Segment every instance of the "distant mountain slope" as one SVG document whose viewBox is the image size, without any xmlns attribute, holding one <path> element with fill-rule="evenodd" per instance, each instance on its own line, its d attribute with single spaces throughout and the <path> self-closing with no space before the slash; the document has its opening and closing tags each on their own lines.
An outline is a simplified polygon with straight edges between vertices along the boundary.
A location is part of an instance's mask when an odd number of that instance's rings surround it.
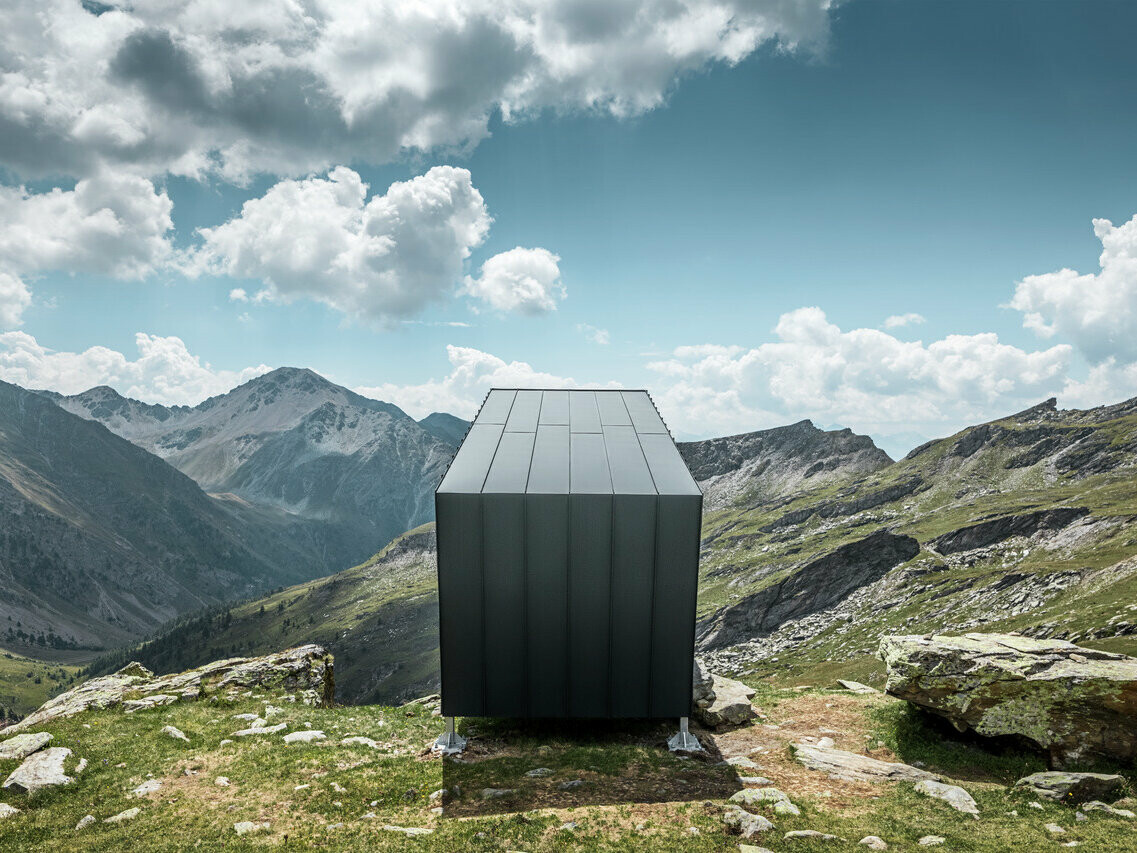
<svg viewBox="0 0 1137 853">
<path fill-rule="evenodd" d="M 1087 645 L 1137 653 L 1137 405 L 1137 401 L 1086 411 L 1058 411 L 1052 402 L 933 442 L 893 464 L 868 440 L 844 431 L 823 432 L 806 424 L 681 446 L 684 456 L 708 493 L 719 487 L 717 503 L 704 514 L 698 614 L 699 649 L 723 669 L 789 679 L 876 678 L 881 670 L 872 653 L 882 633 L 998 628 L 1075 639 Z M 261 652 L 274 646 L 319 641 L 347 660 L 345 696 L 352 701 L 394 701 L 437 684 L 437 610 L 432 529 L 410 533 L 362 566 L 180 625 L 133 655 L 169 671 L 221 654 Z"/>
<path fill-rule="evenodd" d="M 395 703 L 436 691 L 439 687 L 437 634 L 438 622 L 434 525 L 430 523 L 404 534 L 362 565 L 319 579 L 285 589 L 251 602 L 212 610 L 177 622 L 150 641 L 93 662 L 90 672 L 96 674 L 114 671 L 129 660 L 138 660 L 158 673 L 173 672 L 218 658 L 236 655 L 259 654 L 296 641 L 321 643 L 336 656 L 336 693 L 341 701 L 356 703 Z"/>
<path fill-rule="evenodd" d="M 739 435 L 679 444 L 680 451 L 692 473 L 703 489 L 705 507 L 710 510 L 741 499 L 768 499 L 824 485 L 855 475 L 872 473 L 892 464 L 892 459 L 875 445 L 870 437 L 854 434 L 850 429 L 819 431 L 808 419 L 791 425 Z"/>
<path fill-rule="evenodd" d="M 155 456 L 93 422 L 72 415 L 39 395 L 0 381 L 0 643 L 7 647 L 38 646 L 42 634 L 45 646 L 103 646 L 128 642 L 183 612 L 326 572 L 320 539 L 284 513 L 250 509 L 237 502 L 213 500 L 190 479 Z"/>
<path fill-rule="evenodd" d="M 438 413 L 418 423 L 394 405 L 365 398 L 306 369 L 280 368 L 194 407 L 152 406 L 125 398 L 104 386 L 70 397 L 50 396 L 67 411 L 101 422 L 117 434 L 158 455 L 190 477 L 209 492 L 232 494 L 256 506 L 273 508 L 329 526 L 324 534 L 329 560 L 338 568 L 360 562 L 402 531 L 433 519 L 432 493 L 467 426 L 463 420 Z"/>
</svg>

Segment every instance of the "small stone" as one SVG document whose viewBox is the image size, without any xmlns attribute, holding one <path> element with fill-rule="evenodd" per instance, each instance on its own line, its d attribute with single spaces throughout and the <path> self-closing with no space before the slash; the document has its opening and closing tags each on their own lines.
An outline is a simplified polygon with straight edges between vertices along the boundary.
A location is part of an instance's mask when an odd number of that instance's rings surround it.
<svg viewBox="0 0 1137 853">
<path fill-rule="evenodd" d="M 410 827 L 405 827 L 394 825 L 385 825 L 381 828 L 387 831 L 398 832 L 410 837 L 421 835 L 431 834 L 434 830 L 430 828 Z"/>
<path fill-rule="evenodd" d="M 1047 831 L 1053 834 L 1065 834 L 1065 830 L 1062 826 L 1052 823 L 1048 823 L 1043 826 Z"/>
<path fill-rule="evenodd" d="M 1029 775 L 1018 780 L 1014 787 L 1035 795 L 1060 802 L 1082 803 L 1091 800 L 1103 800 L 1114 797 L 1124 787 L 1124 778 L 1116 774 L 1082 773 L 1055 771 L 1048 771 Z"/>
<path fill-rule="evenodd" d="M 219 742 L 219 746 L 223 746 L 228 745 L 233 743 L 235 742 L 231 739 L 223 739 Z"/>
<path fill-rule="evenodd" d="M 134 797 L 145 797 L 156 792 L 161 789 L 162 785 L 161 781 L 157 779 L 149 779 L 139 785 L 129 793 Z"/>
<path fill-rule="evenodd" d="M 304 783 L 306 784 L 301 784 L 294 786 L 294 791 L 299 791 L 311 788 L 310 784 Z M 373 801 L 372 805 L 376 804 Z"/>
<path fill-rule="evenodd" d="M 0 743 L 0 760 L 15 760 L 20 761 L 43 748 L 52 741 L 53 737 L 50 733 L 43 732 L 28 734 L 18 734 Z"/>
<path fill-rule="evenodd" d="M 441 805 L 437 807 L 430 808 L 431 813 L 441 817 L 444 813 L 444 809 Z"/>
<path fill-rule="evenodd" d="M 215 780 L 215 785 L 222 787 L 231 787 L 231 782 L 229 778 L 224 776 L 218 776 Z"/>
<path fill-rule="evenodd" d="M 774 784 L 773 780 L 760 776 L 740 776 L 739 781 L 744 784 L 759 786 L 772 785 Z"/>
<path fill-rule="evenodd" d="M 1075 821 L 1082 822 L 1088 820 L 1087 815 L 1083 812 L 1079 810 L 1075 812 Z"/>
<path fill-rule="evenodd" d="M 800 816 L 801 812 L 799 807 L 788 800 L 774 802 L 773 809 L 774 813 L 780 816 Z"/>
<path fill-rule="evenodd" d="M 539 767 L 526 772 L 526 777 L 538 778 L 553 775 L 554 771 L 548 768 L 543 767 Z"/>
<path fill-rule="evenodd" d="M 14 807 L 6 803 L 0 803 L 0 820 L 6 819 L 12 817 L 20 812 L 20 809 Z"/>
<path fill-rule="evenodd" d="M 256 727 L 240 730 L 234 733 L 234 737 L 245 737 L 255 735 L 262 735 L 273 734 L 282 731 L 287 728 L 287 723 L 281 723 L 276 725 Z"/>
<path fill-rule="evenodd" d="M 1043 810 L 1043 806 L 1039 803 L 1035 801 L 1031 801 L 1028 805 L 1032 808 L 1039 810 Z"/>
<path fill-rule="evenodd" d="M 133 807 L 103 820 L 104 823 L 111 824 L 115 824 L 131 820 L 137 817 L 142 810 L 138 807 Z"/>
<path fill-rule="evenodd" d="M 298 731 L 290 733 L 284 736 L 283 741 L 288 744 L 295 743 L 309 743 L 320 740 L 324 740 L 326 736 L 322 730 L 307 730 L 305 731 Z"/>
<path fill-rule="evenodd" d="M 189 738 L 184 733 L 177 728 L 171 725 L 168 725 L 162 728 L 161 733 L 173 739 L 179 740 L 189 743 Z"/>
<path fill-rule="evenodd" d="M 234 830 L 237 835 L 244 835 L 269 830 L 271 825 L 267 822 L 262 822 L 242 821 L 234 824 Z"/>
<path fill-rule="evenodd" d="M 1129 819 L 1137 818 L 1137 813 L 1127 809 L 1114 807 L 1099 801 L 1091 801 L 1083 804 L 1082 808 L 1084 812 L 1102 812 L 1117 817 Z"/>
<path fill-rule="evenodd" d="M 767 848 L 748 844 L 739 844 L 738 849 L 740 853 L 774 853 Z"/>
<path fill-rule="evenodd" d="M 918 844 L 922 846 L 937 846 L 945 843 L 944 837 L 933 835 L 926 835 L 919 839 Z"/>
<path fill-rule="evenodd" d="M 850 680 L 838 679 L 837 683 L 848 691 L 859 694 L 875 694 L 881 692 L 865 684 Z M 875 836 L 867 836 L 867 838 L 875 838 Z"/>
<path fill-rule="evenodd" d="M 722 819 L 728 830 L 745 838 L 750 838 L 757 834 L 775 828 L 774 824 L 763 816 L 753 814 L 736 805 L 730 805 L 724 811 Z"/>
<path fill-rule="evenodd" d="M 961 787 L 942 783 L 928 779 L 916 782 L 915 790 L 919 793 L 944 801 L 954 809 L 963 813 L 968 814 L 977 819 L 979 814 L 978 805 L 968 792 Z"/>
<path fill-rule="evenodd" d="M 77 775 L 81 774 L 88 766 L 88 760 L 85 758 L 81 758 L 77 765 L 74 772 Z"/>
<path fill-rule="evenodd" d="M 821 841 L 844 841 L 845 839 L 835 835 L 823 833 L 815 830 L 798 830 L 789 832 L 783 836 L 784 840 L 807 839 L 811 839 Z"/>
<path fill-rule="evenodd" d="M 260 715 L 253 713 L 242 713 L 233 715 L 232 718 L 244 721 L 252 721 L 261 720 Z"/>
<path fill-rule="evenodd" d="M 741 767 L 747 769 L 760 769 L 759 765 L 749 758 L 745 756 L 737 756 L 726 759 L 726 764 L 736 767 Z"/>
<path fill-rule="evenodd" d="M 570 780 L 559 783 L 557 787 L 560 790 L 570 790 L 581 787 L 585 784 L 584 780 L 577 779 L 575 780 Z"/>
<path fill-rule="evenodd" d="M 338 782 L 334 781 L 331 784 L 332 790 L 337 793 L 346 793 L 347 789 Z"/>
<path fill-rule="evenodd" d="M 485 788 L 481 790 L 481 795 L 482 799 L 500 799 L 512 795 L 515 791 L 512 789 L 505 789 Z"/>
<path fill-rule="evenodd" d="M 92 815 L 88 814 L 79 820 L 75 827 L 75 831 L 79 831 L 95 823 L 97 819 Z"/>
<path fill-rule="evenodd" d="M 863 837 L 858 843 L 872 850 L 884 850 L 888 849 L 887 843 L 879 837 L 874 835 Z"/>
<path fill-rule="evenodd" d="M 570 821 L 565 823 L 560 826 L 560 831 L 564 831 L 568 832 L 575 831 L 578 827 L 578 823 Z"/>
<path fill-rule="evenodd" d="M 361 736 L 355 736 L 342 739 L 340 744 L 347 745 L 360 745 L 367 746 L 373 749 L 381 749 L 380 744 L 376 741 L 370 738 Z"/>
</svg>

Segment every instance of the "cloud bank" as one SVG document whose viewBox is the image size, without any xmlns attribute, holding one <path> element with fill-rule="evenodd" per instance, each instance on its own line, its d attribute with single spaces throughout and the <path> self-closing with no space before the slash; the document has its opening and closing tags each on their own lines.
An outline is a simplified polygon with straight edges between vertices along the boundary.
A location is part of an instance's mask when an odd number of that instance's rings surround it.
<svg viewBox="0 0 1137 853">
<path fill-rule="evenodd" d="M 108 165 L 150 175 L 215 173 L 237 183 L 256 173 L 297 176 L 322 171 L 337 163 L 388 161 L 407 151 L 473 145 L 486 136 L 492 113 L 514 122 L 544 110 L 590 110 L 624 117 L 659 106 L 676 78 L 716 63 L 735 64 L 765 44 L 782 50 L 815 49 L 826 41 L 831 0 L 573 0 L 440 0 L 424 4 L 389 0 L 254 0 L 236 4 L 205 0 L 183 3 L 143 0 L 126 3 L 80 3 L 75 0 L 15 0 L 7 5 L 0 53 L 0 164 L 23 176 L 89 175 Z"/>
</svg>

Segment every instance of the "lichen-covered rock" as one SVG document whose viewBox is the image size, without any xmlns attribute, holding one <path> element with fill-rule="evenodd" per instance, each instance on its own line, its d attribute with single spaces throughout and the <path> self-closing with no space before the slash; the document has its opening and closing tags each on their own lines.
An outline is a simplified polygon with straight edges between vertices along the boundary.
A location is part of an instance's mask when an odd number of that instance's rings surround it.
<svg viewBox="0 0 1137 853">
<path fill-rule="evenodd" d="M 1083 773 L 1056 771 L 1034 773 L 1018 780 L 1015 784 L 1015 788 L 1022 789 L 1027 793 L 1056 801 L 1077 804 L 1095 800 L 1105 800 L 1113 798 L 1120 794 L 1124 785 L 1123 777 L 1115 774 Z"/>
<path fill-rule="evenodd" d="M 1075 763 L 1100 759 L 1123 761 L 1137 760 L 1137 658 L 1080 647 L 1062 640 L 1040 640 L 1016 635 L 971 633 L 960 637 L 932 636 L 895 636 L 883 638 L 878 651 L 888 670 L 887 692 L 945 717 L 960 731 L 970 730 L 985 736 L 1015 736 L 1046 751 L 1052 767 L 1061 768 Z"/>
<path fill-rule="evenodd" d="M 35 753 L 27 757 L 19 767 L 9 775 L 2 786 L 5 790 L 11 788 L 31 795 L 42 789 L 74 783 L 75 779 L 64 772 L 64 762 L 73 754 L 69 748 L 53 747 Z"/>
<path fill-rule="evenodd" d="M 18 732 L 42 725 L 57 718 L 72 716 L 88 709 L 101 709 L 125 705 L 130 711 L 167 703 L 168 695 L 180 699 L 195 699 L 204 694 L 225 694 L 254 688 L 286 690 L 299 693 L 314 704 L 329 705 L 334 702 L 334 675 L 333 656 L 319 645 L 310 644 L 260 657 L 221 659 L 181 673 L 156 676 L 139 663 L 133 662 L 113 674 L 92 679 L 52 699 L 7 731 Z"/>
<path fill-rule="evenodd" d="M 740 682 L 711 673 L 700 660 L 696 659 L 693 674 L 693 699 L 694 715 L 703 725 L 713 728 L 745 724 L 757 715 L 750 702 L 756 691 Z"/>
<path fill-rule="evenodd" d="M 736 805 L 730 805 L 725 810 L 722 819 L 728 830 L 745 838 L 751 838 L 758 834 L 774 828 L 774 824 L 763 816 L 753 814 Z"/>
<path fill-rule="evenodd" d="M 42 732 L 29 734 L 19 734 L 0 743 L 0 760 L 21 760 L 45 747 L 54 737 L 49 733 Z"/>
<path fill-rule="evenodd" d="M 6 803 L 0 803 L 0 820 L 15 816 L 15 815 L 20 813 L 20 809 L 14 807 Z"/>
<path fill-rule="evenodd" d="M 808 744 L 799 743 L 791 745 L 795 758 L 807 768 L 824 772 L 834 778 L 850 781 L 884 782 L 938 780 L 936 776 L 929 772 L 903 763 L 882 761 L 871 757 L 841 750 Z"/>
</svg>

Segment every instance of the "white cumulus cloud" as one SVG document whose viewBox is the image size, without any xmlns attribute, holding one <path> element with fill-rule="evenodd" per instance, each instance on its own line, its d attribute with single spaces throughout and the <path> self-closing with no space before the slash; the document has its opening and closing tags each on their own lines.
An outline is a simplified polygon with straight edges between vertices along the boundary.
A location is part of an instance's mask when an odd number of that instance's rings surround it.
<svg viewBox="0 0 1137 853">
<path fill-rule="evenodd" d="M 1119 227 L 1104 219 L 1093 219 L 1094 233 L 1101 242 L 1100 271 L 1095 274 L 1080 274 L 1070 269 L 1026 277 L 1017 284 L 1010 306 L 1022 312 L 1024 325 L 1044 337 L 1058 336 L 1071 341 L 1095 364 L 1112 358 L 1125 362 L 1137 362 L 1137 215 Z"/>
<path fill-rule="evenodd" d="M 804 418 L 847 425 L 861 432 L 890 433 L 902 429 L 936 435 L 1020 409 L 1064 388 L 1072 352 L 1068 345 L 1056 345 L 1042 351 L 1026 351 L 1000 342 L 995 334 L 951 335 L 928 344 L 904 341 L 875 329 L 843 330 L 828 320 L 821 308 L 809 307 L 783 314 L 774 330 L 776 339 L 753 347 L 706 345 L 678 347 L 669 358 L 648 364 L 658 377 L 660 403 L 673 413 L 673 426 L 682 434 L 704 436 L 769 427 Z"/>
<path fill-rule="evenodd" d="M 201 229 L 202 244 L 186 268 L 192 273 L 209 272 L 260 280 L 266 285 L 252 300 L 272 299 L 287 302 L 302 298 L 316 300 L 352 317 L 388 323 L 414 314 L 453 291 L 470 251 L 484 240 L 492 221 L 467 169 L 438 165 L 421 176 L 391 185 L 385 194 L 368 197 L 368 186 L 353 169 L 340 166 L 325 177 L 279 181 L 260 197 L 245 202 L 239 215 L 217 227 Z M 229 295 L 238 301 L 251 297 L 240 287 Z"/>
<path fill-rule="evenodd" d="M 436 411 L 448 412 L 467 419 L 472 418 L 488 390 L 493 387 L 570 388 L 581 384 L 572 378 L 540 371 L 525 362 L 516 361 L 508 362 L 494 355 L 473 348 L 448 345 L 446 349 L 451 369 L 445 377 L 413 385 L 402 385 L 391 383 L 355 388 L 358 393 L 372 398 L 394 403 L 417 419 Z M 608 382 L 605 387 L 619 387 L 615 382 Z M 588 383 L 588 387 L 602 387 L 595 383 Z"/>
<path fill-rule="evenodd" d="M 898 328 L 913 325 L 922 324 L 927 321 L 924 316 L 918 313 L 912 312 L 891 316 L 886 319 L 884 324 L 886 328 Z"/>
<path fill-rule="evenodd" d="M 88 175 L 103 164 L 127 165 L 145 174 L 215 172 L 236 181 L 258 172 L 298 176 L 323 170 L 336 163 L 389 161 L 404 151 L 473 144 L 487 135 L 489 118 L 496 111 L 515 121 L 544 110 L 592 110 L 627 116 L 657 107 L 679 77 L 717 63 L 734 64 L 766 44 L 786 51 L 823 45 L 834 0 L 453 0 L 410 3 L 403 0 L 252 0 L 245 2 L 138 0 L 128 3 L 81 3 L 74 0 L 9 0 L 0 39 L 0 163 L 20 175 Z"/>
<path fill-rule="evenodd" d="M 0 333 L 0 379 L 32 389 L 50 389 L 66 394 L 78 393 L 97 385 L 109 385 L 123 395 L 146 402 L 170 405 L 193 405 L 210 396 L 222 393 L 271 369 L 264 364 L 235 371 L 216 369 L 189 351 L 182 339 L 139 333 L 134 337 L 138 355 L 133 359 L 118 351 L 97 345 L 81 352 L 56 351 L 43 346 L 31 335 L 18 331 Z"/>
<path fill-rule="evenodd" d="M 554 311 L 558 300 L 565 298 L 565 289 L 560 280 L 560 257 L 543 248 L 517 248 L 494 255 L 483 263 L 478 277 L 466 276 L 462 292 L 485 303 L 495 310 L 533 316 Z"/>
<path fill-rule="evenodd" d="M 600 328 L 584 323 L 579 323 L 576 327 L 577 331 L 583 334 L 589 340 L 599 345 L 608 345 L 610 342 L 610 335 L 608 330 Z"/>
<path fill-rule="evenodd" d="M 45 192 L 31 192 L 24 187 L 0 187 L 0 265 L 5 271 L 5 281 L 0 284 L 0 326 L 19 325 L 21 312 L 31 303 L 25 280 L 28 276 L 51 270 L 73 273 L 95 273 L 133 279 L 142 278 L 167 262 L 171 253 L 172 203 L 165 192 L 158 192 L 148 179 L 127 174 L 103 172 L 93 177 L 79 180 L 71 190 L 55 188 Z"/>
</svg>

